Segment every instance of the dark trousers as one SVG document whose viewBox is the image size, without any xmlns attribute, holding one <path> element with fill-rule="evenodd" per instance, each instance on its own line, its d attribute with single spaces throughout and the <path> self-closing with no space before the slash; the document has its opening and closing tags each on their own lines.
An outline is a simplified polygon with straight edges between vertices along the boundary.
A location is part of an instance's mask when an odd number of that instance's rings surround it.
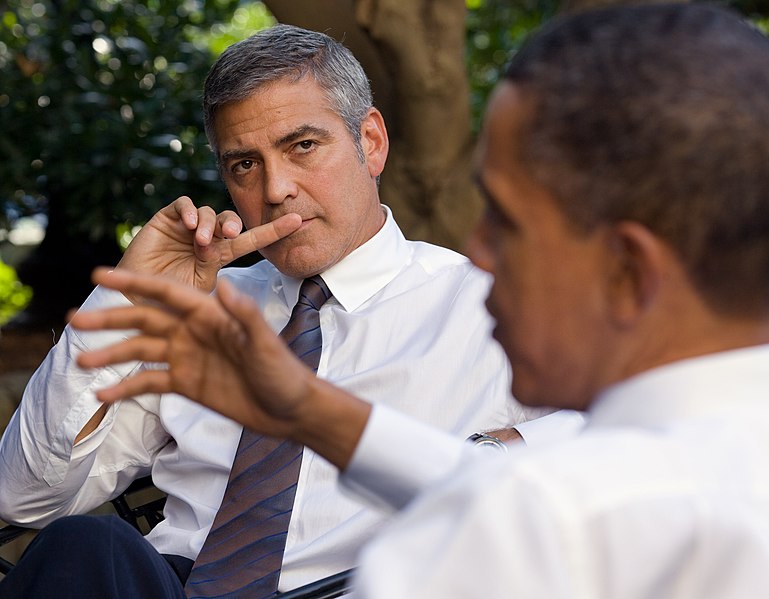
<svg viewBox="0 0 769 599">
<path fill-rule="evenodd" d="M 0 584 L 0 596 L 4 599 L 108 599 L 112 598 L 139 599 L 185 599 L 183 587 L 193 562 L 180 556 L 163 556 L 133 527 L 116 516 L 71 516 L 62 518 L 45 527 L 30 544 L 17 564 Z"/>
</svg>

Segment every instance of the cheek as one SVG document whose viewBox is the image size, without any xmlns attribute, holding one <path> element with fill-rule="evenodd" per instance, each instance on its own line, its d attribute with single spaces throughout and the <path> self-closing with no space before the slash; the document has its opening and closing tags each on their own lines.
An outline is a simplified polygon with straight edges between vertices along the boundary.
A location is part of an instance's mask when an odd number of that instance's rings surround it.
<svg viewBox="0 0 769 599">
<path fill-rule="evenodd" d="M 250 196 L 244 193 L 240 193 L 236 195 L 231 194 L 232 199 L 236 210 L 239 215 L 244 222 L 245 228 L 250 229 L 263 224 L 263 206 L 262 202 L 257 200 L 256 196 Z"/>
</svg>

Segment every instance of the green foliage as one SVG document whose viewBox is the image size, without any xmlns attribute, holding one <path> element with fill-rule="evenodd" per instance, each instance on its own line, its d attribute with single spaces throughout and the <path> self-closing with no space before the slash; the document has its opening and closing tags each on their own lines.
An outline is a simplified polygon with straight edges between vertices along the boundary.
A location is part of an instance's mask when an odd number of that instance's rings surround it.
<svg viewBox="0 0 769 599">
<path fill-rule="evenodd" d="M 195 37 L 198 41 L 204 43 L 216 57 L 232 44 L 245 38 L 254 32 L 275 24 L 275 19 L 264 5 L 260 2 L 251 2 L 236 9 L 228 23 L 218 23 L 213 25 L 208 32 Z"/>
<path fill-rule="evenodd" d="M 769 2 L 766 0 L 717 0 L 717 3 L 723 4 L 729 6 L 734 9 L 753 19 L 765 22 L 769 16 Z"/>
<path fill-rule="evenodd" d="M 52 208 L 51 203 L 60 202 L 70 229 L 96 240 L 114 236 L 117 223 L 141 224 L 158 209 L 180 195 L 190 195 L 194 200 L 221 208 L 229 205 L 203 132 L 200 96 L 203 80 L 215 55 L 211 47 L 219 49 L 233 38 L 273 22 L 259 2 L 243 13 L 238 0 L 187 0 L 177 3 L 158 0 L 10 0 L 0 18 L 0 131 L 0 218 Z M 235 12 L 239 20 L 225 26 Z"/>
<path fill-rule="evenodd" d="M 466 51 L 472 103 L 474 130 L 479 129 L 482 114 L 490 93 L 506 63 L 523 42 L 527 35 L 557 13 L 561 4 L 560 0 L 465 0 L 468 11 L 467 26 Z M 722 0 L 718 3 L 729 6 L 747 16 L 765 33 L 769 33 L 769 2 L 765 0 Z"/>
<path fill-rule="evenodd" d="M 522 43 L 529 33 L 555 14 L 560 3 L 556 0 L 520 0 L 513 2 L 506 0 L 465 0 L 468 11 L 467 22 L 466 53 L 470 86 L 474 128 L 478 130 L 483 112 L 490 93 L 498 79 L 500 73 L 514 52 Z"/>
<path fill-rule="evenodd" d="M 21 284 L 17 278 L 15 270 L 0 260 L 0 325 L 4 324 L 14 315 L 28 304 L 32 297 L 32 288 Z"/>
</svg>

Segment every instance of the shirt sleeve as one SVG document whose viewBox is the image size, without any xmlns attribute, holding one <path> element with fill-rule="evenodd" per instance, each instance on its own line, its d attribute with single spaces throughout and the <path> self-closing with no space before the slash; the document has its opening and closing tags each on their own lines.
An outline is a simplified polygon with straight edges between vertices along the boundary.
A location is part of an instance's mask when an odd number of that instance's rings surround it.
<svg viewBox="0 0 769 599">
<path fill-rule="evenodd" d="M 427 425 L 383 405 L 375 405 L 357 448 L 350 463 L 340 478 L 342 486 L 370 503 L 384 509 L 401 509 L 425 488 L 430 486 L 452 471 L 473 452 L 472 446 L 457 437 Z"/>
<path fill-rule="evenodd" d="M 521 435 L 527 446 L 534 447 L 539 447 L 572 437 L 581 431 L 585 424 L 585 413 L 572 410 L 559 410 L 534 419 L 519 423 L 514 427 Z"/>
<path fill-rule="evenodd" d="M 102 404 L 95 398 L 95 391 L 114 384 L 140 366 L 136 363 L 85 371 L 75 364 L 76 357 L 82 351 L 110 345 L 127 337 L 129 331 L 79 332 L 68 326 L 28 384 L 19 407 L 12 418 L 0 443 L 0 517 L 9 522 L 25 525 L 42 526 L 59 516 L 88 511 L 114 496 L 138 474 L 148 471 L 151 456 L 165 441 L 156 414 L 149 410 L 158 398 L 139 398 L 111 405 L 97 429 L 75 446 L 73 440 Z M 126 305 L 128 301 L 119 293 L 98 287 L 82 306 L 84 310 Z"/>
<path fill-rule="evenodd" d="M 481 450 L 462 439 L 439 430 L 383 405 L 375 405 L 352 460 L 340 478 L 342 486 L 367 502 L 386 510 L 400 510 L 421 492 L 449 475 L 461 464 L 487 456 L 489 452 Z M 584 414 L 575 411 L 561 410 L 515 426 L 528 446 L 542 446 L 566 439 L 577 434 L 584 425 Z"/>
</svg>

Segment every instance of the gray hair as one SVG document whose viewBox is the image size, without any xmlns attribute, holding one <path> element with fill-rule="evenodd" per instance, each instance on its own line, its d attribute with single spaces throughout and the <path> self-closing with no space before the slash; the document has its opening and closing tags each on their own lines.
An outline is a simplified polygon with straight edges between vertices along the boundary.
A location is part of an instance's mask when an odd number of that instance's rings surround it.
<svg viewBox="0 0 769 599">
<path fill-rule="evenodd" d="M 344 122 L 355 143 L 360 159 L 364 160 L 361 142 L 361 124 L 373 105 L 370 83 L 360 64 L 345 46 L 325 34 L 289 25 L 280 24 L 259 32 L 227 48 L 214 63 L 205 80 L 203 96 L 204 124 L 209 141 L 215 151 L 214 123 L 218 109 L 225 104 L 246 99 L 266 85 L 284 79 L 295 82 L 310 74 L 324 92 L 332 108 Z"/>
</svg>

